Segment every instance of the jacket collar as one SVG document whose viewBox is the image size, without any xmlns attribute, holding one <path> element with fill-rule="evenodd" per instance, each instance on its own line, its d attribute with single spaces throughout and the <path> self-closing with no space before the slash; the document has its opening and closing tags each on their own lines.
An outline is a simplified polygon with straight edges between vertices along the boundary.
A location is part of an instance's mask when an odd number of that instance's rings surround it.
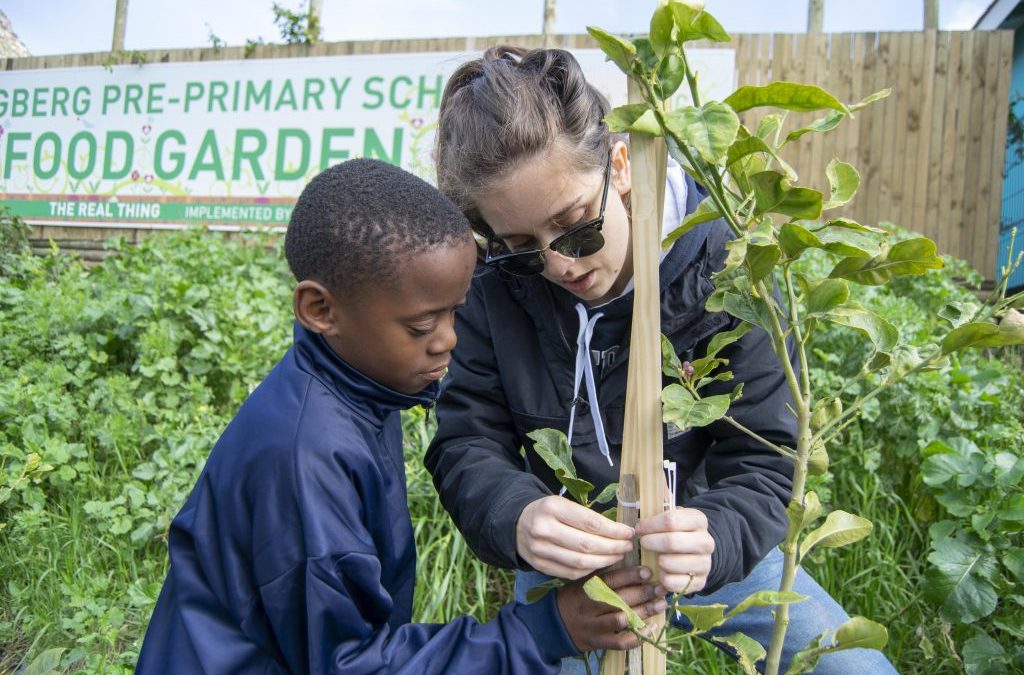
<svg viewBox="0 0 1024 675">
<path fill-rule="evenodd" d="M 322 336 L 305 328 L 297 320 L 294 324 L 294 354 L 299 367 L 318 379 L 335 395 L 356 412 L 371 421 L 380 422 L 391 413 L 418 405 L 430 405 L 434 403 L 441 388 L 436 381 L 415 395 L 407 395 L 391 389 L 368 377 L 345 362 L 328 344 Z"/>
</svg>

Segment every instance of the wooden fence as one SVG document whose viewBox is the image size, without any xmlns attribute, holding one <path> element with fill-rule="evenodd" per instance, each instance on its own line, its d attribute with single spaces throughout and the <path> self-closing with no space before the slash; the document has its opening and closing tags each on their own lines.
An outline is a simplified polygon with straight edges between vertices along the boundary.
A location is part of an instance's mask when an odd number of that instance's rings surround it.
<svg viewBox="0 0 1024 675">
<path fill-rule="evenodd" d="M 941 252 L 965 258 L 988 278 L 994 277 L 997 254 L 1013 38 L 1010 31 L 976 32 L 922 32 L 835 34 L 740 34 L 729 45 L 698 44 L 708 48 L 728 47 L 736 50 L 737 84 L 764 84 L 777 79 L 822 85 L 842 100 L 851 103 L 888 86 L 894 94 L 862 111 L 831 134 L 806 134 L 786 156 L 801 177 L 802 184 L 828 189 L 823 170 L 833 156 L 855 164 L 862 176 L 861 192 L 843 214 L 869 224 L 888 220 L 924 234 L 937 241 Z M 542 46 L 541 36 L 492 37 L 321 43 L 313 46 L 259 45 L 250 50 L 240 47 L 148 51 L 141 54 L 147 63 L 444 51 L 479 52 L 492 44 L 511 43 L 532 47 Z M 94 66 L 111 62 L 108 53 L 0 59 L 0 70 Z M 111 231 L 42 227 L 36 234 L 41 244 L 50 238 L 90 255 L 90 243 L 109 235 Z M 587 35 L 558 36 L 555 44 L 570 48 L 591 48 L 596 46 Z M 790 122 L 810 122 L 814 114 L 791 115 Z M 146 232 L 128 230 L 120 232 L 134 241 Z M 747 126 L 756 124 L 759 112 L 746 115 Z"/>
</svg>

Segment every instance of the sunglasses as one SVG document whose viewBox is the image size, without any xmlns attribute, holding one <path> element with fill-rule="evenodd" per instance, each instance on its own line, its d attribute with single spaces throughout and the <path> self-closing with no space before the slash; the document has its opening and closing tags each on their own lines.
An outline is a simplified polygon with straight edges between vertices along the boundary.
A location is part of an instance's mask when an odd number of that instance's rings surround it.
<svg viewBox="0 0 1024 675">
<path fill-rule="evenodd" d="M 543 272 L 545 267 L 545 252 L 550 250 L 563 256 L 573 258 L 587 257 L 596 253 L 604 246 L 605 241 L 601 231 L 604 222 L 605 208 L 609 189 L 610 167 L 610 152 L 606 164 L 600 209 L 598 215 L 594 219 L 577 224 L 568 231 L 554 239 L 544 248 L 525 251 L 499 252 L 506 247 L 502 244 L 496 243 L 493 237 L 488 237 L 485 252 L 484 263 L 490 265 L 515 276 L 525 277 L 534 276 Z"/>
</svg>

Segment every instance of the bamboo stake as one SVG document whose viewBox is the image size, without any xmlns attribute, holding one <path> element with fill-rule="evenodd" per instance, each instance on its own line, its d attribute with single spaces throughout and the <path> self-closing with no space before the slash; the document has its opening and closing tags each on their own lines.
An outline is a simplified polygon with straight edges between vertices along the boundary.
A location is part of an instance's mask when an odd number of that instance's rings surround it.
<svg viewBox="0 0 1024 675">
<path fill-rule="evenodd" d="M 632 134 L 630 141 L 633 276 L 635 286 L 627 385 L 627 393 L 620 475 L 635 474 L 637 483 L 641 517 L 648 517 L 664 510 L 665 484 L 663 469 L 661 386 L 660 311 L 659 274 L 661 227 L 665 188 L 667 148 L 663 139 Z M 643 649 L 643 675 L 664 675 L 666 668 L 665 653 L 646 643 Z M 654 579 L 660 576 L 656 554 L 641 549 L 641 563 L 652 570 Z M 665 616 L 649 619 L 656 635 L 660 634 Z M 629 82 L 629 102 L 641 102 L 640 92 Z"/>
</svg>

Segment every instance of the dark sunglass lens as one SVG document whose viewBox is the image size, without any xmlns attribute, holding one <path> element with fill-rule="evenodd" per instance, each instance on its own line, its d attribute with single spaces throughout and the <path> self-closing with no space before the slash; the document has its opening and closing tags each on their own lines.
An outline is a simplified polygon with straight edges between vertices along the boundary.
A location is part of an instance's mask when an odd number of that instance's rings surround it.
<svg viewBox="0 0 1024 675">
<path fill-rule="evenodd" d="M 586 257 L 594 254 L 602 248 L 605 242 L 602 234 L 594 227 L 585 227 L 580 230 L 554 243 L 551 249 L 564 256 L 575 258 Z"/>
<path fill-rule="evenodd" d="M 533 253 L 521 255 L 513 256 L 502 260 L 497 263 L 505 272 L 518 276 L 533 276 L 541 273 L 544 268 L 543 254 Z"/>
</svg>

